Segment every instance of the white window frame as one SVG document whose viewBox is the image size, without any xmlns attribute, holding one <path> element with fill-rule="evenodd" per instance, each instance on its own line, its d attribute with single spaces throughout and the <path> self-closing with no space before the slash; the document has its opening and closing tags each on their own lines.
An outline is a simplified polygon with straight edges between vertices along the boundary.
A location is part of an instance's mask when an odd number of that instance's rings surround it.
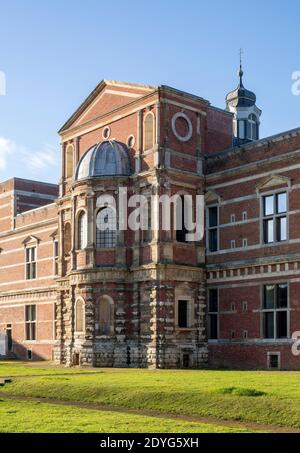
<svg viewBox="0 0 300 453">
<path fill-rule="evenodd" d="M 38 277 L 37 268 L 38 270 L 37 261 L 38 263 L 37 250 L 37 245 L 36 240 L 35 242 L 27 243 L 25 247 L 25 280 L 36 280 Z M 28 277 L 27 269 L 28 265 L 27 267 L 28 263 L 30 265 L 35 264 L 35 277 Z M 34 255 L 35 253 L 35 260 L 31 260 L 27 261 L 27 251 L 32 250 L 30 249 L 34 249 L 35 250 Z M 30 276 L 32 272 L 30 270 Z M 31 254 L 31 252 L 28 253 Z M 31 265 L 30 268 L 31 270 Z"/>
<path fill-rule="evenodd" d="M 290 337 L 290 285 L 288 280 L 284 280 L 286 281 L 266 282 L 261 285 L 261 338 L 265 341 L 287 341 Z M 276 308 L 276 297 L 275 295 L 274 308 L 266 309 L 264 307 L 264 286 L 270 286 L 274 285 L 275 287 L 278 285 L 282 285 L 287 284 L 287 307 L 281 308 Z M 277 337 L 277 332 L 276 313 L 281 311 L 287 313 L 287 336 L 283 338 Z M 274 321 L 275 319 L 274 326 L 274 337 L 268 338 L 264 336 L 264 313 L 268 312 L 273 313 Z"/>
<path fill-rule="evenodd" d="M 266 246 L 281 245 L 279 244 L 285 243 L 289 241 L 289 192 L 286 187 L 279 189 L 268 192 L 260 193 L 260 220 L 261 218 L 260 227 L 261 245 Z M 271 215 L 264 215 L 264 199 L 269 196 L 273 196 L 273 202 L 276 207 L 276 201 L 277 195 L 282 193 L 286 193 L 286 212 L 280 213 L 275 212 Z M 279 241 L 277 239 L 277 224 L 276 226 L 277 219 L 282 217 L 286 217 L 286 239 Z M 273 220 L 273 242 L 265 242 L 264 225 L 267 219 Z"/>
</svg>

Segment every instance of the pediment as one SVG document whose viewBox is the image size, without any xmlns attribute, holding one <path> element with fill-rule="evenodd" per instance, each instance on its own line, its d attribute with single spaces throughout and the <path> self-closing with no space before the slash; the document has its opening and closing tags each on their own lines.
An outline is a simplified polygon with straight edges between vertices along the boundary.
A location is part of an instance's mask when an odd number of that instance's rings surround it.
<svg viewBox="0 0 300 453">
<path fill-rule="evenodd" d="M 71 127 L 77 127 L 114 110 L 127 104 L 134 100 L 144 96 L 155 90 L 157 88 L 151 86 L 118 82 L 114 81 L 102 80 L 97 86 L 64 125 L 60 130 L 59 134 L 67 130 Z"/>
<path fill-rule="evenodd" d="M 280 186 L 285 186 L 290 187 L 291 185 L 291 178 L 285 176 L 277 175 L 270 175 L 262 180 L 261 182 L 256 185 L 256 190 L 259 191 L 268 189 L 273 187 Z"/>
<path fill-rule="evenodd" d="M 206 204 L 215 203 L 213 202 L 218 203 L 221 201 L 221 196 L 215 192 L 213 191 L 207 191 L 205 195 L 205 202 Z"/>
<path fill-rule="evenodd" d="M 22 242 L 23 243 L 25 247 L 31 244 L 37 244 L 41 241 L 40 240 L 38 237 L 31 235 L 27 236 Z"/>
<path fill-rule="evenodd" d="M 56 229 L 52 234 L 51 232 L 50 237 L 54 239 L 53 240 L 57 238 L 58 234 L 58 230 Z"/>
</svg>

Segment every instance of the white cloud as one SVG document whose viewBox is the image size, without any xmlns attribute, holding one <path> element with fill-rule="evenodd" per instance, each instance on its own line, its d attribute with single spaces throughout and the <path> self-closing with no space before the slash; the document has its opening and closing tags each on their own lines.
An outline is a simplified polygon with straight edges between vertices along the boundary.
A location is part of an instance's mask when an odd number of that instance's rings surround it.
<svg viewBox="0 0 300 453">
<path fill-rule="evenodd" d="M 50 145 L 44 145 L 39 151 L 31 151 L 26 147 L 17 143 L 12 140 L 2 136 L 0 136 L 0 171 L 5 170 L 8 166 L 8 161 L 10 158 L 10 164 L 16 165 L 16 161 L 12 160 L 14 157 L 18 159 L 18 163 L 22 165 L 24 170 L 28 170 L 28 173 L 36 173 L 39 171 L 57 167 L 59 160 L 59 156 L 56 148 Z"/>
<path fill-rule="evenodd" d="M 46 169 L 50 167 L 56 167 L 58 160 L 57 152 L 55 148 L 47 144 L 42 150 L 34 152 L 29 151 L 26 149 L 22 150 L 23 159 L 28 168 L 33 171 Z"/>
<path fill-rule="evenodd" d="M 10 155 L 15 151 L 17 147 L 14 141 L 11 140 L 4 137 L 0 136 L 0 170 L 4 170 L 6 168 L 7 164 L 7 160 L 9 156 Z"/>
</svg>

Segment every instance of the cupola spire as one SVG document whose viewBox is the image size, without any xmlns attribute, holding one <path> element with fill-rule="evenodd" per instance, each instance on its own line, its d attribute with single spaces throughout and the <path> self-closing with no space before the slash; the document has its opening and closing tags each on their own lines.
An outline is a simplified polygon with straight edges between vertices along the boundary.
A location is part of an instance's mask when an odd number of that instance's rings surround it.
<svg viewBox="0 0 300 453">
<path fill-rule="evenodd" d="M 243 81 L 244 72 L 243 70 L 242 53 L 243 53 L 241 48 L 239 51 L 239 69 L 238 73 L 239 81 L 237 88 L 226 95 L 226 109 L 234 114 L 233 121 L 233 137 L 234 145 L 239 145 L 250 141 L 259 140 L 259 131 L 261 110 L 256 105 L 256 97 L 255 93 L 245 88 Z"/>
</svg>

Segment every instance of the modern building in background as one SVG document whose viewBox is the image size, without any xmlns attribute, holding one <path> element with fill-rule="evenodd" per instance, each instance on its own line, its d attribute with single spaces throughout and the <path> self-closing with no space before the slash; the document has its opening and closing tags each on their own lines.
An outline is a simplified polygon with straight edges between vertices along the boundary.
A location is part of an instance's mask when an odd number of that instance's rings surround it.
<svg viewBox="0 0 300 453">
<path fill-rule="evenodd" d="M 5 337 L 5 353 L 25 359 L 51 359 L 66 365 L 134 367 L 185 368 L 215 367 L 300 369 L 300 359 L 292 354 L 292 335 L 300 322 L 300 128 L 263 139 L 258 138 L 261 111 L 256 105 L 256 95 L 244 87 L 241 67 L 238 87 L 226 96 L 226 110 L 214 107 L 206 99 L 166 86 L 149 86 L 109 81 L 102 81 L 60 130 L 61 144 L 61 177 L 59 186 L 15 178 L 0 184 L 0 333 Z M 155 195 L 178 195 L 205 196 L 205 237 L 202 241 L 187 242 L 185 228 L 176 229 L 175 208 L 169 229 L 122 230 L 118 216 L 121 190 L 125 188 L 129 200 L 132 195 L 144 195 L 146 200 Z M 161 221 L 162 211 L 158 208 L 146 214 L 150 226 L 153 214 Z M 103 201 L 104 196 L 115 199 L 116 211 Z M 128 208 L 128 218 L 134 208 Z"/>
</svg>

